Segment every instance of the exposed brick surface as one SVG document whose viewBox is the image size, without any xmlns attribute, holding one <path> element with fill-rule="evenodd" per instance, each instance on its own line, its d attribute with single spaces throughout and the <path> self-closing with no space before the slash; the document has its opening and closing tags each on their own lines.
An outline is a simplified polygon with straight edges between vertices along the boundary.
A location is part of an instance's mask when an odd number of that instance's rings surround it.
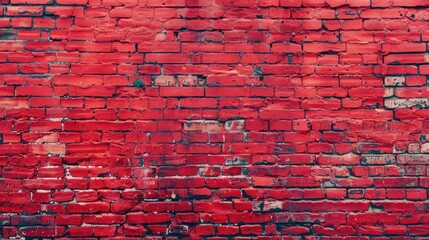
<svg viewBox="0 0 429 240">
<path fill-rule="evenodd" d="M 57 239 L 208 239 L 212 240 L 243 239 L 426 239 L 429 234 L 428 194 L 429 182 L 429 52 L 429 0 L 0 0 L 0 238 Z"/>
</svg>

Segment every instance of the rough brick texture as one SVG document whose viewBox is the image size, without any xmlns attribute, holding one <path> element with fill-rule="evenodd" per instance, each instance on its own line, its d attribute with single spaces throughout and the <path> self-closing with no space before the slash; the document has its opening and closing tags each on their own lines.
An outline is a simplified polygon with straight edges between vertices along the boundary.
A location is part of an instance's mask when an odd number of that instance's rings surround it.
<svg viewBox="0 0 429 240">
<path fill-rule="evenodd" d="M 426 239 L 429 234 L 428 192 L 429 184 L 429 91 L 427 80 L 429 73 L 429 0 L 0 0 L 0 173 L 0 237 L 40 238 L 127 239 L 299 239 Z"/>
</svg>

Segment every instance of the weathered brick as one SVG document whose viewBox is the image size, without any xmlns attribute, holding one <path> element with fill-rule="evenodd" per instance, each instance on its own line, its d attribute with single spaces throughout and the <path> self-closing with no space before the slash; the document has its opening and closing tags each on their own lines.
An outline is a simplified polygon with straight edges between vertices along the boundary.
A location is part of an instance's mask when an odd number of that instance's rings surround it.
<svg viewBox="0 0 429 240">
<path fill-rule="evenodd" d="M 384 103 L 386 108 L 390 109 L 403 108 L 409 108 L 413 107 L 420 108 L 428 108 L 429 106 L 429 100 L 425 98 L 411 98 L 409 99 L 386 99 Z"/>
<path fill-rule="evenodd" d="M 404 86 L 405 84 L 405 77 L 398 77 L 400 76 L 396 77 L 391 76 L 389 77 L 385 77 L 384 82 L 385 86 Z"/>
</svg>

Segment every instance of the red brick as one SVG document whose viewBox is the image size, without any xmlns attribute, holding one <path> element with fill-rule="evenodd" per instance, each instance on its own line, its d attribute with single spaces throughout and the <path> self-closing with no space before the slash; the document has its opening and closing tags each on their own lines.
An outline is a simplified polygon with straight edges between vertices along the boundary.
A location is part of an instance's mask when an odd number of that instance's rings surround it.
<svg viewBox="0 0 429 240">
<path fill-rule="evenodd" d="M 110 208 L 110 207 L 109 203 L 101 202 L 95 202 L 93 203 L 75 203 L 67 205 L 67 212 L 70 213 L 99 213 L 108 212 Z"/>
<path fill-rule="evenodd" d="M 9 6 L 7 7 L 6 8 L 6 13 L 5 11 L 6 16 L 42 16 L 43 12 L 43 7 L 41 6 Z"/>
</svg>

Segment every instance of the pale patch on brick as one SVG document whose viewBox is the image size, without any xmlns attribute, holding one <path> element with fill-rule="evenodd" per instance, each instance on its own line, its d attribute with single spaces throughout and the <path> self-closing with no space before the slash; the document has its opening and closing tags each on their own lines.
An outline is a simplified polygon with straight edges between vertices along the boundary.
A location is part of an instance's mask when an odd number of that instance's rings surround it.
<svg viewBox="0 0 429 240">
<path fill-rule="evenodd" d="M 133 177 L 136 178 L 143 178 L 150 177 L 153 173 L 153 169 L 147 168 L 137 168 L 133 170 Z"/>
<path fill-rule="evenodd" d="M 225 129 L 229 132 L 242 132 L 244 129 L 245 124 L 245 120 L 229 120 L 225 122 Z"/>
<path fill-rule="evenodd" d="M 176 85 L 176 81 L 175 77 L 171 76 L 157 76 L 154 81 L 154 85 L 163 86 L 174 86 Z"/>
<path fill-rule="evenodd" d="M 428 108 L 429 106 L 429 99 L 421 98 L 416 98 L 412 99 L 385 99 L 385 108 L 389 109 L 400 108 L 408 108 L 412 107 L 421 108 Z"/>
<path fill-rule="evenodd" d="M 202 167 L 204 168 L 199 168 L 198 170 L 198 174 L 202 176 L 203 176 L 207 173 L 208 169 L 207 167 Z"/>
<path fill-rule="evenodd" d="M 205 132 L 219 132 L 223 130 L 223 124 L 222 124 L 218 121 L 204 121 L 204 125 L 203 130 Z"/>
<path fill-rule="evenodd" d="M 156 41 L 161 41 L 161 42 L 166 40 L 166 33 L 164 32 L 162 33 L 160 33 L 156 35 Z"/>
<path fill-rule="evenodd" d="M 25 108 L 29 107 L 29 103 L 28 99 L 18 98 L 0 98 L 0 107 L 9 108 Z"/>
<path fill-rule="evenodd" d="M 156 180 L 157 179 L 149 178 L 141 178 L 143 179 L 138 179 L 134 180 L 135 187 L 139 189 L 146 189 L 155 188 L 159 185 L 158 184 Z"/>
<path fill-rule="evenodd" d="M 397 160 L 398 164 L 403 164 L 418 165 L 427 164 L 429 161 L 429 155 L 423 154 L 401 154 L 397 156 Z"/>
<path fill-rule="evenodd" d="M 385 77 L 384 82 L 385 86 L 404 86 L 405 84 L 405 77 L 400 77 L 392 76 L 388 76 L 390 77 Z"/>
<path fill-rule="evenodd" d="M 51 133 L 53 134 L 46 135 L 41 137 L 34 141 L 36 143 L 45 143 L 49 142 L 53 143 L 54 142 L 58 142 L 58 140 L 59 134 L 57 133 Z"/>
<path fill-rule="evenodd" d="M 225 165 L 244 165 L 248 164 L 247 161 L 247 159 L 243 157 L 241 157 L 235 156 L 237 157 L 230 158 L 226 158 L 225 161 Z"/>
<path fill-rule="evenodd" d="M 429 153 L 429 143 L 425 143 L 423 144 L 422 144 L 421 148 L 421 152 L 424 153 Z"/>
<path fill-rule="evenodd" d="M 349 153 L 350 154 L 338 155 L 339 156 L 333 155 L 322 155 L 317 158 L 317 162 L 321 165 L 355 165 L 359 164 L 360 157 L 357 155 L 356 155 Z"/>
<path fill-rule="evenodd" d="M 410 143 L 408 146 L 408 152 L 411 153 L 419 153 L 420 151 L 420 145 L 417 143 Z"/>
<path fill-rule="evenodd" d="M 31 153 L 39 155 L 48 155 L 46 154 L 60 155 L 65 154 L 65 144 L 33 144 L 35 145 L 30 145 L 29 150 Z"/>
<path fill-rule="evenodd" d="M 198 78 L 195 76 L 179 76 L 178 78 L 178 82 L 180 86 L 196 86 L 198 83 Z"/>
<path fill-rule="evenodd" d="M 212 120 L 188 120 L 184 122 L 184 129 L 190 131 L 194 131 L 213 132 L 221 132 L 224 128 L 223 124 L 218 121 Z"/>
<path fill-rule="evenodd" d="M 395 163 L 395 156 L 392 154 L 384 154 L 382 155 L 362 155 L 362 164 L 375 165 L 382 165 L 391 164 Z"/>
<path fill-rule="evenodd" d="M 386 88 L 384 93 L 383 97 L 385 97 L 385 98 L 394 96 L 395 90 L 394 88 Z"/>
<path fill-rule="evenodd" d="M 264 202 L 263 212 L 264 211 L 278 211 L 282 210 L 283 206 L 283 203 L 279 201 L 274 201 L 272 202 Z"/>
<path fill-rule="evenodd" d="M 252 204 L 252 210 L 255 211 L 262 211 L 264 204 L 264 202 L 255 202 L 253 203 Z"/>
<path fill-rule="evenodd" d="M 425 54 L 424 56 L 425 62 L 429 62 L 429 54 Z"/>
<path fill-rule="evenodd" d="M 281 211 L 283 206 L 283 203 L 280 201 L 267 201 L 263 202 L 256 202 L 252 203 L 252 210 L 255 211 L 262 211 L 266 212 L 275 211 Z"/>
<path fill-rule="evenodd" d="M 199 131 L 203 130 L 204 121 L 202 120 L 189 120 L 184 122 L 184 130 L 191 131 Z"/>
</svg>

